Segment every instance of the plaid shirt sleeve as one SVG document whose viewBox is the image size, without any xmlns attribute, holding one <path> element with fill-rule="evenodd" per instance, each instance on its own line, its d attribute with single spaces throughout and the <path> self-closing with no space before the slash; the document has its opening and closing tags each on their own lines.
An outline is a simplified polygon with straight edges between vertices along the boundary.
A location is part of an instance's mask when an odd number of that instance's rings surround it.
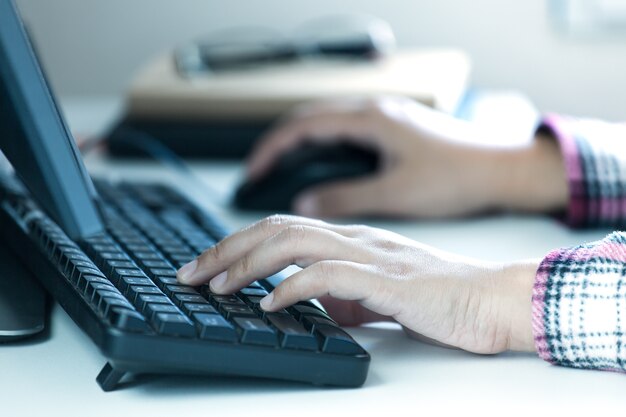
<svg viewBox="0 0 626 417">
<path fill-rule="evenodd" d="M 533 329 L 536 348 L 540 357 L 554 364 L 579 368 L 626 371 L 626 232 L 614 232 L 602 240 L 570 248 L 558 249 L 548 254 L 541 263 L 536 276 L 532 299 Z M 572 227 L 603 227 L 622 228 L 626 223 L 626 124 L 615 124 L 606 122 L 549 116 L 538 129 L 550 132 L 558 140 L 564 159 L 570 188 L 570 201 L 564 220 Z"/>
<path fill-rule="evenodd" d="M 615 229 L 623 228 L 626 224 L 626 123 L 613 123 L 590 119 L 579 119 L 550 115 L 544 119 L 539 129 L 551 133 L 558 141 L 563 155 L 569 184 L 569 204 L 565 220 L 571 227 L 611 227 Z"/>
</svg>

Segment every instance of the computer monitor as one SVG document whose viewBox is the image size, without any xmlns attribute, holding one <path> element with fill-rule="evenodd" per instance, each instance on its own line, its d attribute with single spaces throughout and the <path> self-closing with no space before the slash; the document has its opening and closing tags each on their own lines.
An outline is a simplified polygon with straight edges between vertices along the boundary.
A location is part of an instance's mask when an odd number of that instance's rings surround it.
<svg viewBox="0 0 626 417">
<path fill-rule="evenodd" d="M 94 200 L 96 192 L 71 135 L 58 108 L 13 0 L 0 0 L 0 148 L 11 163 L 19 177 L 39 204 L 71 238 L 78 239 L 101 231 L 103 227 Z"/>
</svg>

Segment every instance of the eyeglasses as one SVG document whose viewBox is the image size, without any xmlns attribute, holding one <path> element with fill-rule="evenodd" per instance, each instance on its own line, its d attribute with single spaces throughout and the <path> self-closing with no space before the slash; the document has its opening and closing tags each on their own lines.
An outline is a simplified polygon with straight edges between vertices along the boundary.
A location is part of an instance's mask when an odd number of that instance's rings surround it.
<svg viewBox="0 0 626 417">
<path fill-rule="evenodd" d="M 269 29 L 248 27 L 216 32 L 176 49 L 174 59 L 177 70 L 182 76 L 191 77 L 209 73 L 284 63 L 312 57 L 355 59 L 373 59 L 395 48 L 396 40 L 390 25 L 383 20 L 369 16 L 357 15 L 326 17 L 308 22 L 299 28 L 291 39 L 278 32 Z"/>
</svg>

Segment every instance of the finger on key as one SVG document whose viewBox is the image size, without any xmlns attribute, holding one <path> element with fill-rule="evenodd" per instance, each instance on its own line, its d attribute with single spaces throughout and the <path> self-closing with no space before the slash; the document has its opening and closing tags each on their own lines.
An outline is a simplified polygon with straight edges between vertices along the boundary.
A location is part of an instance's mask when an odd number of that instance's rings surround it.
<svg viewBox="0 0 626 417">
<path fill-rule="evenodd" d="M 371 271 L 372 266 L 346 261 L 333 261 L 316 262 L 307 268 L 294 274 L 279 284 L 271 293 L 261 300 L 261 307 L 267 311 L 276 311 L 300 301 L 316 298 L 327 295 L 344 300 L 362 300 L 376 298 L 376 292 L 380 282 L 379 277 Z M 375 300 L 374 306 L 370 308 L 375 311 Z"/>
<path fill-rule="evenodd" d="M 295 265 L 305 268 L 314 263 L 324 260 L 344 260 L 358 262 L 364 260 L 360 248 L 354 246 L 354 241 L 331 230 L 308 226 L 295 225 L 287 227 L 277 234 L 262 242 L 232 264 L 227 270 L 226 279 L 211 281 L 211 289 L 218 293 L 232 293 L 248 285 L 255 280 L 270 276 L 291 265 Z"/>
<path fill-rule="evenodd" d="M 331 225 L 322 221 L 294 216 L 275 215 L 264 219 L 246 228 L 227 237 L 216 245 L 204 251 L 198 258 L 184 266 L 178 272 L 177 277 L 180 282 L 189 285 L 199 285 L 205 283 L 218 274 L 226 270 L 236 261 L 261 242 L 278 233 L 289 226 L 298 225 L 318 227 L 340 231 L 342 226 Z"/>
</svg>

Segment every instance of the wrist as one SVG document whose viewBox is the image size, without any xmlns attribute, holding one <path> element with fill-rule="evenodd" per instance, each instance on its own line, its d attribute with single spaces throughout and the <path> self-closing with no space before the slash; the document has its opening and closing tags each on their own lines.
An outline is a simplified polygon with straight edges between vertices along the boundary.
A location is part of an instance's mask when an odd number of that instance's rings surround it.
<svg viewBox="0 0 626 417">
<path fill-rule="evenodd" d="M 540 259 L 520 261 L 503 266 L 501 279 L 499 279 L 495 290 L 501 321 L 500 325 L 507 329 L 508 337 L 507 350 L 536 352 L 532 327 L 532 291 Z"/>
<path fill-rule="evenodd" d="M 498 156 L 497 161 L 501 175 L 497 178 L 498 184 L 495 188 L 498 194 L 496 205 L 498 209 L 534 212 L 553 212 L 566 209 L 569 199 L 567 179 L 563 158 L 557 141 L 553 138 L 544 134 L 538 134 L 529 146 L 517 149 L 504 151 Z"/>
</svg>

